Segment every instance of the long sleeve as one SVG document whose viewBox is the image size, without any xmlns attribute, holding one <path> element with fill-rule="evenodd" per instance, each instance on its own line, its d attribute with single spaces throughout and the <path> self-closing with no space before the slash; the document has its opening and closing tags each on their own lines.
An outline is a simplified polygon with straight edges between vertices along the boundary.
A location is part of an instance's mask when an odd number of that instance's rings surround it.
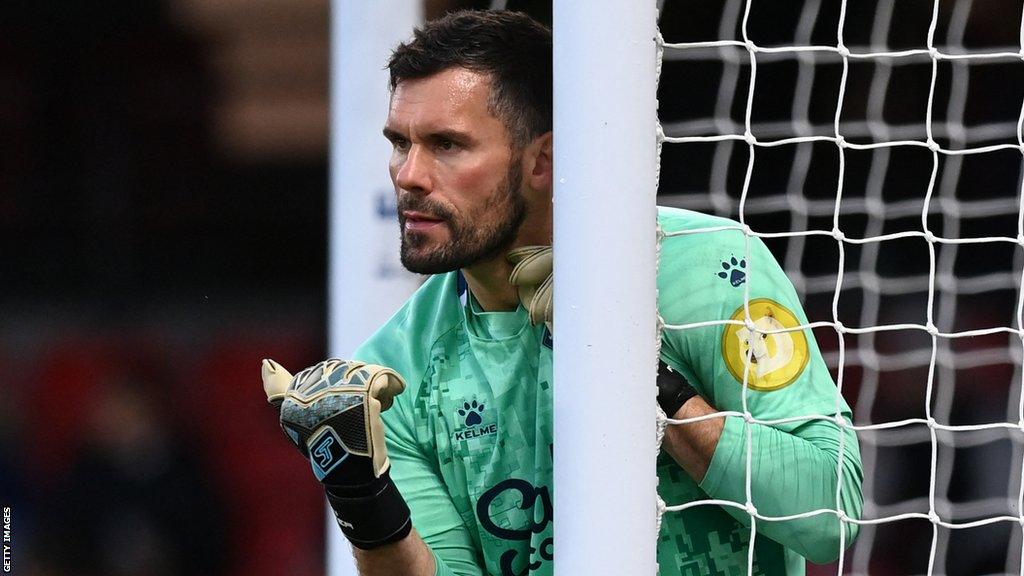
<svg viewBox="0 0 1024 576">
<path fill-rule="evenodd" d="M 531 327 L 525 309 L 474 319 L 489 324 L 482 334 L 471 324 L 461 298 L 458 273 L 432 276 L 401 311 L 354 354 L 358 359 L 392 367 L 405 377 L 407 388 L 383 414 L 392 478 L 411 510 L 412 523 L 437 560 L 437 573 L 470 576 L 486 574 L 551 574 L 554 559 L 551 464 L 551 347 L 545 344 L 542 327 Z"/>
<path fill-rule="evenodd" d="M 817 510 L 841 510 L 852 519 L 859 519 L 862 507 L 861 487 L 863 476 L 859 447 L 854 429 L 841 429 L 832 418 L 838 413 L 851 423 L 853 414 L 834 382 L 811 329 L 797 293 L 769 250 L 758 238 L 745 236 L 735 222 L 684 211 L 662 209 L 658 218 L 666 232 L 701 228 L 717 230 L 671 237 L 663 241 L 659 279 L 659 311 L 667 326 L 663 334 L 661 356 L 668 364 L 685 376 L 714 410 L 749 414 L 756 421 L 792 420 L 771 425 L 746 422 L 742 416 L 727 416 L 725 426 L 700 489 L 712 498 L 746 504 L 748 427 L 753 442 L 750 470 L 752 501 L 759 515 L 773 517 L 789 516 Z M 857 524 L 845 523 L 845 534 L 835 513 L 824 512 L 810 517 L 785 521 L 757 521 L 756 532 L 817 563 L 832 561 L 840 554 L 840 543 L 849 547 L 858 533 Z M 751 518 L 742 507 L 722 506 L 728 514 L 749 528 Z M 688 494 L 685 500 L 700 498 L 698 494 Z M 840 456 L 840 436 L 844 439 Z"/>
<path fill-rule="evenodd" d="M 479 562 L 479 545 L 475 543 L 469 531 L 458 512 L 436 465 L 431 463 L 432 459 L 420 449 L 412 434 L 411 421 L 407 420 L 408 406 L 403 402 L 396 402 L 395 406 L 384 415 L 387 428 L 387 441 L 392 477 L 410 508 L 413 524 L 435 556 L 438 576 L 483 576 Z"/>
<path fill-rule="evenodd" d="M 861 484 L 863 477 L 855 435 L 846 429 L 840 469 L 840 429 L 833 421 L 806 421 L 789 432 L 765 425 L 751 424 L 750 431 L 753 442 L 750 463 L 752 501 L 759 515 L 772 517 L 789 516 L 822 509 L 841 510 L 853 518 L 859 518 L 862 506 Z M 780 522 L 758 522 L 757 531 L 818 564 L 836 560 L 843 545 L 850 546 L 860 529 L 855 523 L 845 523 L 845 540 L 841 540 L 838 516 L 833 513 L 823 513 L 804 518 Z M 707 474 L 700 486 L 712 498 L 735 501 L 742 504 L 746 502 L 747 452 L 747 425 L 741 417 L 728 417 L 724 431 Z M 745 510 L 727 506 L 724 509 L 747 527 L 751 519 Z M 837 487 L 840 499 L 837 506 Z"/>
</svg>

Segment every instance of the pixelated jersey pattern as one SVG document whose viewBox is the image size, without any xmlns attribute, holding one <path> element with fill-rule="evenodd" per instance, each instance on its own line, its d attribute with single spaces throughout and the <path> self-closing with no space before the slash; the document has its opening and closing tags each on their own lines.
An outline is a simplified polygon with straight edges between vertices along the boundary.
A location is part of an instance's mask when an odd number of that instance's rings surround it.
<svg viewBox="0 0 1024 576">
<path fill-rule="evenodd" d="M 795 291 L 764 246 L 756 243 L 748 248 L 742 232 L 726 229 L 716 233 L 691 235 L 667 239 L 662 247 L 658 279 L 658 310 L 667 327 L 690 323 L 688 330 L 665 330 L 662 336 L 661 357 L 681 371 L 705 400 L 731 416 L 745 407 L 767 420 L 806 414 L 829 415 L 837 409 L 838 393 L 813 339 L 802 339 L 789 335 L 761 339 L 759 334 L 745 335 L 722 322 L 744 311 L 745 290 L 750 290 L 749 301 L 766 303 L 773 322 L 791 312 L 796 323 L 801 309 Z M 717 481 L 713 498 L 673 460 L 663 452 L 658 460 L 659 496 L 670 508 L 662 517 L 657 557 L 661 575 L 697 573 L 715 575 L 748 574 L 803 574 L 805 559 L 774 540 L 760 535 L 754 539 L 753 554 L 749 553 L 752 536 L 748 513 L 706 501 L 726 499 L 736 503 L 745 492 L 747 478 L 744 469 L 724 475 Z M 665 233 L 729 226 L 730 220 L 687 211 L 660 208 L 658 221 Z M 743 345 L 767 350 L 760 363 L 763 387 L 756 396 L 749 393 L 755 382 L 744 384 L 742 356 L 732 353 Z M 805 491 L 796 470 L 786 470 L 777 482 L 791 487 L 789 509 L 814 510 L 817 492 Z M 736 285 L 719 276 L 723 262 L 731 262 L 733 254 L 743 254 L 744 269 L 756 271 Z M 759 461 L 776 456 L 773 450 L 758 450 L 758 435 L 754 435 L 752 471 L 773 469 L 770 462 Z M 772 496 L 755 492 L 751 501 L 760 511 L 778 509 Z M 851 433 L 847 455 L 859 466 Z M 723 434 L 719 449 L 727 452 L 728 434 Z M 725 461 L 727 456 L 716 451 L 715 460 Z M 841 403 L 838 408 L 849 416 L 849 407 Z M 782 378 L 769 382 L 772 377 L 782 374 Z"/>
<path fill-rule="evenodd" d="M 556 551 L 553 546 L 552 413 L 552 349 L 544 344 L 545 329 L 529 326 L 525 312 L 477 316 L 465 312 L 455 295 L 455 279 L 432 279 L 421 296 L 427 305 L 409 307 L 419 315 L 400 317 L 394 330 L 414 331 L 431 344 L 414 363 L 384 354 L 393 333 L 387 328 L 374 339 L 381 346 L 361 359 L 399 367 L 411 385 L 407 393 L 396 398 L 396 407 L 384 415 L 389 423 L 389 443 L 396 431 L 411 429 L 423 458 L 437 466 L 438 476 L 405 476 L 401 461 L 392 459 L 393 475 L 403 495 L 441 491 L 450 499 L 465 530 L 482 553 L 480 561 L 489 574 L 550 576 Z M 748 528 L 720 507 L 695 506 L 679 513 L 666 514 L 658 547 L 662 576 L 689 574 L 740 574 L 746 571 Z M 732 302 L 743 297 L 732 284 L 717 277 L 723 258 L 737 252 L 737 247 L 716 242 L 688 252 L 694 259 L 677 261 L 671 284 L 659 288 L 667 301 L 695 302 L 695 286 L 702 286 L 700 302 Z M 660 491 L 666 503 L 692 503 L 708 497 L 674 462 L 663 454 L 658 470 Z M 761 574 L 780 574 L 794 558 L 769 538 L 758 538 L 754 563 Z M 701 392 L 735 402 L 742 386 L 727 374 L 720 358 L 716 361 L 725 383 L 719 390 L 703 388 Z M 430 517 L 433 500 L 412 498 L 413 518 Z M 701 345 L 710 361 L 715 358 L 722 331 L 711 330 L 710 343 Z M 834 407 L 835 386 L 829 382 L 828 406 Z M 666 317 L 675 318 L 669 306 Z"/>
<path fill-rule="evenodd" d="M 504 338 L 480 339 L 466 325 L 452 331 L 432 346 L 430 367 L 420 385 L 414 412 L 424 417 L 417 422 L 417 431 L 436 445 L 442 476 L 446 479 L 457 510 L 480 543 L 489 572 L 496 574 L 519 574 L 527 566 L 537 567 L 531 574 L 550 574 L 553 551 L 551 516 L 551 370 L 551 350 L 541 345 L 542 330 L 528 325 L 528 319 L 521 312 L 513 313 L 520 330 Z"/>
</svg>

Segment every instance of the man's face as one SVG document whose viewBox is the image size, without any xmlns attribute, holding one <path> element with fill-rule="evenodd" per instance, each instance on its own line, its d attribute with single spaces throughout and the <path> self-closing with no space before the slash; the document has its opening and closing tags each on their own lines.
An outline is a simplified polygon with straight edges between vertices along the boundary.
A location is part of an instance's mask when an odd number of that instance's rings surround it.
<svg viewBox="0 0 1024 576">
<path fill-rule="evenodd" d="M 526 203 L 521 193 L 522 177 L 520 156 L 513 147 L 506 126 L 488 110 L 490 83 L 488 76 L 460 68 L 452 68 L 426 78 L 401 81 L 394 91 L 384 132 L 393 145 L 389 171 L 398 196 L 402 264 L 411 271 L 426 274 L 446 272 L 498 257 L 511 246 L 526 215 Z"/>
</svg>

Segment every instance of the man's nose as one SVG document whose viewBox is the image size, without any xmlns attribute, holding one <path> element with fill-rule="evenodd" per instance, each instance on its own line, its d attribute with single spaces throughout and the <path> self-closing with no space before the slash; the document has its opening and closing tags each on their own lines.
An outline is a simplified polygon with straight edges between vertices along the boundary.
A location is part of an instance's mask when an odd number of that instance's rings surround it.
<svg viewBox="0 0 1024 576">
<path fill-rule="evenodd" d="M 430 192 L 432 188 L 430 173 L 430 161 L 429 154 L 422 147 L 413 145 L 399 169 L 395 178 L 395 182 L 398 187 L 411 193 L 426 194 Z"/>
</svg>

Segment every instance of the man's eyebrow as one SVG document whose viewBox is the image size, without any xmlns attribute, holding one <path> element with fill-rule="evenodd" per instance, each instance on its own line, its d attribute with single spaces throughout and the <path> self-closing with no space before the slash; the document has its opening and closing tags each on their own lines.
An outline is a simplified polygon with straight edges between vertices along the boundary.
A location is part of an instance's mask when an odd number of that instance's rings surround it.
<svg viewBox="0 0 1024 576">
<path fill-rule="evenodd" d="M 405 136 L 394 130 L 384 126 L 383 131 L 383 135 L 390 141 L 394 141 L 397 139 L 405 139 Z"/>
<path fill-rule="evenodd" d="M 449 140 L 466 143 L 474 141 L 473 140 L 469 133 L 451 129 L 447 129 L 434 132 L 427 135 L 427 138 L 434 141 L 443 140 Z"/>
<path fill-rule="evenodd" d="M 444 129 L 426 134 L 425 139 L 430 141 L 449 140 L 467 143 L 473 142 L 474 138 L 468 133 L 453 129 Z M 391 141 L 400 140 L 408 140 L 407 136 L 391 128 L 384 127 L 382 131 L 384 136 Z"/>
</svg>

